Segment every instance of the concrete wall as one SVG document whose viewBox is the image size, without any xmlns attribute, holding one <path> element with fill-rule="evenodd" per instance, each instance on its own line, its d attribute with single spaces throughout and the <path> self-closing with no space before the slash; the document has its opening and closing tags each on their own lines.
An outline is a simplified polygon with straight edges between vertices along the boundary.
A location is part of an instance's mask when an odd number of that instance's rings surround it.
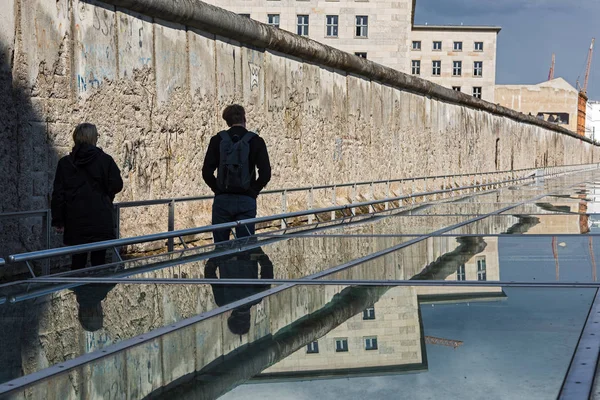
<svg viewBox="0 0 600 400">
<path fill-rule="evenodd" d="M 2 73 L 3 106 L 0 117 L 2 159 L 0 163 L 8 190 L 2 197 L 1 211 L 46 209 L 57 159 L 69 152 L 73 127 L 82 120 L 97 124 L 101 133 L 99 145 L 116 158 L 126 184 L 117 201 L 208 194 L 199 172 L 210 136 L 225 126 L 218 115 L 225 105 L 238 101 L 247 108 L 250 127 L 260 133 L 268 145 L 273 166 L 271 188 L 474 171 L 505 170 L 539 166 L 586 163 L 599 160 L 596 146 L 572 137 L 567 131 L 443 88 L 325 46 L 199 2 L 189 8 L 164 0 L 149 5 L 143 1 L 109 0 L 130 10 L 90 0 L 15 0 L 4 4 L 1 13 L 10 26 L 2 29 L 3 62 Z M 135 227 L 138 234 L 166 230 L 166 207 L 149 207 L 129 211 L 123 229 Z M 178 227 L 206 224 L 208 205 L 193 204 L 178 212 Z M 10 231 L 24 248 L 38 248 L 30 240 L 37 235 L 31 222 Z M 263 214 L 281 211 L 279 198 L 261 204 Z M 145 17 L 131 10 L 144 10 Z"/>
<path fill-rule="evenodd" d="M 496 80 L 496 62 L 498 29 L 492 28 L 486 29 L 477 29 L 466 27 L 449 27 L 439 28 L 424 26 L 413 27 L 411 41 L 421 41 L 421 50 L 414 50 L 411 46 L 410 60 L 417 60 L 421 62 L 420 78 L 421 77 L 448 88 L 460 87 L 462 92 L 469 95 L 473 95 L 473 87 L 482 87 L 482 100 L 494 103 L 494 88 Z M 453 76 L 453 61 L 462 61 L 462 76 Z M 433 76 L 432 61 L 441 61 L 441 76 Z M 483 62 L 483 76 L 474 76 L 474 62 Z M 454 42 L 462 42 L 463 47 L 462 51 L 453 51 Z M 442 50 L 433 50 L 433 41 L 442 42 Z M 483 51 L 475 51 L 474 42 L 483 42 Z M 410 68 L 408 73 L 413 73 Z"/>
</svg>

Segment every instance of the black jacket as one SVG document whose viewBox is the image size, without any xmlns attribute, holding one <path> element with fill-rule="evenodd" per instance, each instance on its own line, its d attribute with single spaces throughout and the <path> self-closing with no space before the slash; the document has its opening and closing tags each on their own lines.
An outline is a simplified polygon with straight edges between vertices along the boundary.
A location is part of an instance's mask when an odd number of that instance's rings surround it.
<svg viewBox="0 0 600 400">
<path fill-rule="evenodd" d="M 113 211 L 113 202 L 115 195 L 122 190 L 123 184 L 119 169 L 113 159 L 99 148 L 91 145 L 76 145 L 68 156 L 63 157 L 58 164 L 54 182 L 51 204 L 52 218 L 52 226 L 59 227 L 64 227 L 64 244 L 73 245 L 111 239 L 115 238 Z"/>
<path fill-rule="evenodd" d="M 271 178 L 271 168 L 267 148 L 265 142 L 260 136 L 257 135 L 249 141 L 250 150 L 249 161 L 249 165 L 252 178 L 251 187 L 246 193 L 238 193 L 246 195 L 256 198 L 261 190 L 267 185 Z M 202 174 L 203 178 L 206 183 L 216 195 L 222 194 L 217 185 L 217 180 L 214 173 L 218 169 L 220 161 L 220 147 L 221 139 L 218 134 L 211 138 L 202 169 Z M 249 131 L 240 126 L 233 126 L 228 131 L 232 137 L 236 134 L 242 137 Z M 255 172 L 258 167 L 258 179 Z"/>
<path fill-rule="evenodd" d="M 210 279 L 217 279 L 216 271 L 219 270 L 219 279 L 273 279 L 274 274 L 273 269 L 273 265 L 271 261 L 261 248 L 256 248 L 237 254 L 217 257 L 209 259 L 205 267 L 205 278 Z M 261 292 L 270 288 L 270 284 L 257 285 L 211 285 L 215 301 L 218 306 L 222 306 L 250 296 Z"/>
</svg>

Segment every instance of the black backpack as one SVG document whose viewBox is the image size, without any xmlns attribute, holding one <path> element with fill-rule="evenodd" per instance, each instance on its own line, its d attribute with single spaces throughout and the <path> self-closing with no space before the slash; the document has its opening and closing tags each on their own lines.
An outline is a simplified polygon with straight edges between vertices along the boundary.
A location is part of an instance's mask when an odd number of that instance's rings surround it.
<svg viewBox="0 0 600 400">
<path fill-rule="evenodd" d="M 248 132 L 240 138 L 237 135 L 232 139 L 227 131 L 223 131 L 218 134 L 221 138 L 220 149 L 220 160 L 217 175 L 217 185 L 220 191 L 227 193 L 241 193 L 250 189 L 252 178 L 252 174 L 250 170 L 249 161 L 250 148 L 249 143 L 256 134 Z"/>
</svg>

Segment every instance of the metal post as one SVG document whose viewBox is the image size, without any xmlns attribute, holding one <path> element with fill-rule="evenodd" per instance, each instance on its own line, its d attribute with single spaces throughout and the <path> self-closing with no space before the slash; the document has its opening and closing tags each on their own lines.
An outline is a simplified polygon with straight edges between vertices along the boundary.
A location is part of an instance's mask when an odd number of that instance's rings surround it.
<svg viewBox="0 0 600 400">
<path fill-rule="evenodd" d="M 281 213 L 284 214 L 287 212 L 287 192 L 285 189 L 282 193 L 281 204 Z M 282 218 L 281 225 L 281 229 L 285 229 L 286 227 L 285 222 Z"/>
<path fill-rule="evenodd" d="M 120 227 L 121 217 L 121 209 L 119 205 L 114 205 L 114 213 L 115 237 L 118 239 L 122 238 L 121 237 Z M 120 261 L 122 261 L 122 260 L 119 253 L 119 249 L 115 247 L 114 250 L 115 254 L 115 258 Z M 116 261 L 114 258 L 112 262 Z"/>
<path fill-rule="evenodd" d="M 336 197 L 336 188 L 335 184 L 332 188 L 332 206 L 335 207 L 336 205 L 337 200 Z M 335 211 L 332 211 L 331 214 L 331 219 L 332 221 L 335 220 Z"/>
<path fill-rule="evenodd" d="M 416 191 L 416 182 L 414 178 L 413 178 L 412 182 L 411 199 L 411 203 L 414 204 L 415 204 L 415 199 L 414 195 Z"/>
<path fill-rule="evenodd" d="M 43 217 L 43 229 L 45 233 L 45 245 L 46 249 L 50 249 L 51 231 L 51 219 L 50 210 L 46 210 L 46 211 Z M 50 275 L 50 259 L 45 259 L 42 268 L 42 275 Z"/>
<path fill-rule="evenodd" d="M 374 197 L 374 191 L 373 182 L 371 182 L 370 185 L 370 199 L 368 200 L 375 200 Z M 372 214 L 374 212 L 374 208 L 373 205 L 371 205 L 370 204 L 369 209 Z"/>
<path fill-rule="evenodd" d="M 386 189 L 386 199 L 389 199 L 390 197 L 390 182 L 388 179 Z M 389 203 L 387 200 L 385 203 L 385 210 L 388 210 L 389 208 Z"/>
<path fill-rule="evenodd" d="M 170 232 L 174 231 L 175 219 L 175 202 L 176 201 L 172 200 L 171 201 L 168 205 L 168 231 Z M 173 238 L 169 238 L 167 243 L 168 251 L 171 252 L 174 250 L 174 240 Z"/>
<path fill-rule="evenodd" d="M 308 206 L 308 210 L 312 210 L 313 209 L 314 199 L 314 190 L 312 186 L 309 190 Z M 312 224 L 313 222 L 314 215 L 312 214 L 311 213 L 308 217 L 308 224 Z"/>
</svg>

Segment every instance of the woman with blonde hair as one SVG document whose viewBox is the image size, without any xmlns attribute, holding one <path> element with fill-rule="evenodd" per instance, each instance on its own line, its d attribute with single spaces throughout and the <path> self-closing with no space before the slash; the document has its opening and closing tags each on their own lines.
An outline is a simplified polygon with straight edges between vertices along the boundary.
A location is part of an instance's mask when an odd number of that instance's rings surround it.
<svg viewBox="0 0 600 400">
<path fill-rule="evenodd" d="M 52 226 L 56 228 L 57 232 L 63 234 L 63 241 L 66 246 L 75 245 L 113 239 L 115 235 L 113 212 L 113 202 L 116 194 L 122 190 L 123 184 L 119 169 L 112 157 L 97 147 L 98 133 L 96 126 L 89 123 L 82 123 L 76 127 L 73 133 L 74 146 L 70 154 L 60 159 L 57 168 L 54 183 L 51 203 L 52 219 Z M 88 253 L 72 255 L 72 269 L 84 268 L 87 263 Z M 97 265 L 105 264 L 106 250 L 91 252 L 91 265 Z"/>
</svg>

